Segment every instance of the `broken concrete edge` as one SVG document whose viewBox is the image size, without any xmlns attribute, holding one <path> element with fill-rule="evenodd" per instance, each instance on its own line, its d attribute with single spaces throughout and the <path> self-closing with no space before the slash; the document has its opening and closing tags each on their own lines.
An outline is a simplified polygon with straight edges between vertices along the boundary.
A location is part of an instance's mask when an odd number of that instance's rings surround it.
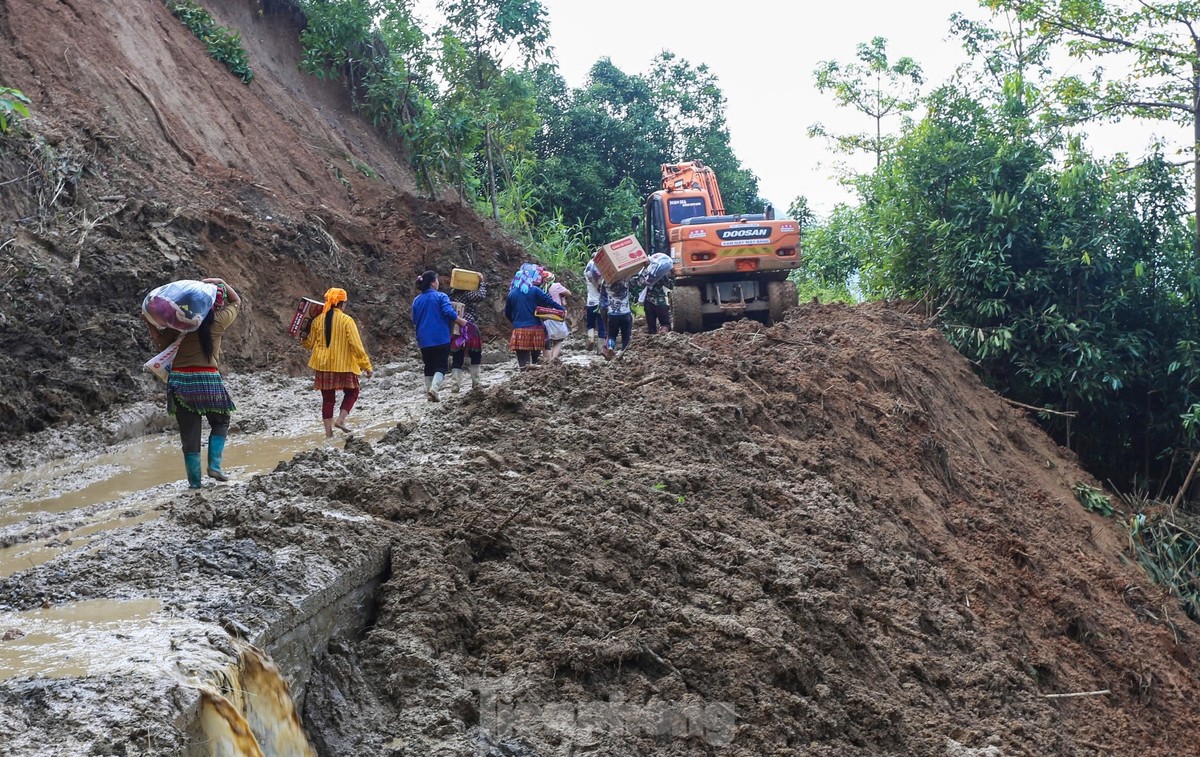
<svg viewBox="0 0 1200 757">
<path fill-rule="evenodd" d="M 245 641 L 263 651 L 275 662 L 287 683 L 297 712 L 302 712 L 313 661 L 334 638 L 352 638 L 360 634 L 370 622 L 380 587 L 390 566 L 392 548 L 385 544 L 370 552 L 364 560 L 342 572 L 326 587 L 310 594 Z M 188 754 L 193 757 L 206 757 L 211 753 L 201 722 L 203 695 L 198 688 L 180 687 L 179 716 L 172 726 L 187 736 Z"/>
</svg>

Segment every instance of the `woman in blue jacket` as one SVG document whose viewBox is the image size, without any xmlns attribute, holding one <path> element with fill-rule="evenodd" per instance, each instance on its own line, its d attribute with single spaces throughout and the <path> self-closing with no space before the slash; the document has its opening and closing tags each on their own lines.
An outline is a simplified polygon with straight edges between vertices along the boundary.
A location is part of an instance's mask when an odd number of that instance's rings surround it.
<svg viewBox="0 0 1200 757">
<path fill-rule="evenodd" d="M 436 271 L 426 271 L 417 278 L 417 286 L 420 292 L 412 303 L 412 319 L 416 328 L 416 339 L 422 355 L 427 399 L 433 403 L 439 400 L 438 392 L 448 370 L 451 336 L 451 325 L 456 323 L 461 327 L 467 322 L 459 316 L 448 295 L 439 291 L 440 283 Z"/>
<path fill-rule="evenodd" d="M 516 353 L 520 369 L 524 370 L 531 364 L 538 364 L 546 341 L 546 332 L 541 320 L 535 316 L 537 307 L 545 307 L 560 311 L 561 307 L 539 286 L 544 276 L 544 268 L 531 263 L 524 263 L 514 276 L 506 300 L 505 315 L 512 324 L 513 330 L 510 340 L 510 350 Z"/>
</svg>

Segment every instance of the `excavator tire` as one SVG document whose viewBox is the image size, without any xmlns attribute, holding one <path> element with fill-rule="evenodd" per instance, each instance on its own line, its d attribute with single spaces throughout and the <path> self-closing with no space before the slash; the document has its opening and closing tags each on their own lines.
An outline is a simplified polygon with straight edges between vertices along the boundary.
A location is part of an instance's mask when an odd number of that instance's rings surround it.
<svg viewBox="0 0 1200 757">
<path fill-rule="evenodd" d="M 703 323 L 701 307 L 701 293 L 699 288 L 694 286 L 676 286 L 672 293 L 670 303 L 673 330 L 688 333 L 696 333 L 701 331 Z"/>
<path fill-rule="evenodd" d="M 774 324 L 783 320 L 784 313 L 789 309 L 798 306 L 798 293 L 794 282 L 787 280 L 778 282 L 768 282 L 767 287 L 769 311 L 769 324 Z"/>
</svg>

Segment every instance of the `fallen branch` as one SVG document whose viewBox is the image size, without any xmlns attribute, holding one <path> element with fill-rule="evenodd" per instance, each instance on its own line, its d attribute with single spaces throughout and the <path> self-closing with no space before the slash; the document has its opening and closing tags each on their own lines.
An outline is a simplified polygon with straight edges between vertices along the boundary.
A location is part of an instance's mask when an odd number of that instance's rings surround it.
<svg viewBox="0 0 1200 757">
<path fill-rule="evenodd" d="M 758 332 L 762 336 L 773 341 L 791 345 L 802 346 L 812 346 L 812 342 L 804 342 L 780 338 L 769 334 Z"/>
<path fill-rule="evenodd" d="M 630 389 L 635 389 L 665 378 L 665 376 L 658 374 L 653 374 L 640 380 L 631 385 Z"/>
<path fill-rule="evenodd" d="M 1073 418 L 1078 415 L 1078 411 L 1059 411 L 1030 405 L 1015 401 L 1004 397 L 1000 397 L 1001 400 L 1011 405 L 1021 408 L 1042 413 Z"/>
<path fill-rule="evenodd" d="M 168 125 L 164 116 L 153 99 L 128 73 L 121 71 L 124 77 L 135 90 L 144 98 L 151 108 L 168 142 L 190 165 L 194 166 L 198 163 L 191 154 L 178 143 Z"/>
<path fill-rule="evenodd" d="M 1074 698 L 1095 696 L 1108 695 L 1112 693 L 1108 689 L 1095 691 L 1066 693 L 1050 694 L 1043 695 L 1043 698 L 1051 699 L 1068 698 Z"/>
<path fill-rule="evenodd" d="M 1183 484 L 1177 493 L 1171 507 L 1173 513 L 1181 503 L 1189 487 L 1196 472 L 1198 466 L 1200 466 L 1200 452 L 1198 452 L 1191 466 Z"/>
</svg>

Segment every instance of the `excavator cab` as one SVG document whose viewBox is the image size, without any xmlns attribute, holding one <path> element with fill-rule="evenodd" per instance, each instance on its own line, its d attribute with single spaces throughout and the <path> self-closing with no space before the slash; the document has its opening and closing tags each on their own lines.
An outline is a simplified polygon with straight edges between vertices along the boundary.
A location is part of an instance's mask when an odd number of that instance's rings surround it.
<svg viewBox="0 0 1200 757">
<path fill-rule="evenodd" d="M 645 213 L 647 224 L 645 235 L 645 248 L 649 254 L 660 253 L 671 254 L 669 235 L 669 230 L 699 218 L 709 217 L 710 210 L 705 194 L 699 190 L 687 190 L 683 192 L 656 191 L 647 198 Z"/>
</svg>

